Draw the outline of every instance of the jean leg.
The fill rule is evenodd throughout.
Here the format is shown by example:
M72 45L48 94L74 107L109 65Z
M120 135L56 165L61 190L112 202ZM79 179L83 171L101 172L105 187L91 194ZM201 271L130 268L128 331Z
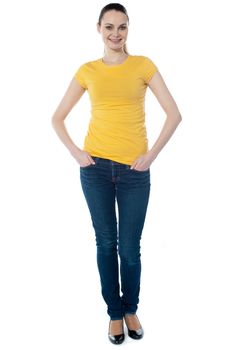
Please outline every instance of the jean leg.
M127 182L122 181L118 184L117 191L117 199L119 214L119 244L120 266L121 277L122 305L124 314L129 313L135 313L139 302L140 283L141 273L141 261L140 244L141 236L145 220L150 191L150 175L149 171L143 172L129 170Z
M84 195L88 205L96 237L97 255L97 263L100 277L102 294L107 306L107 311L111 319L121 319L123 315L119 286L119 273L117 247L118 236L117 229L117 223L115 205L115 186L105 176L101 176L106 169L98 169L98 167L81 168L81 183Z

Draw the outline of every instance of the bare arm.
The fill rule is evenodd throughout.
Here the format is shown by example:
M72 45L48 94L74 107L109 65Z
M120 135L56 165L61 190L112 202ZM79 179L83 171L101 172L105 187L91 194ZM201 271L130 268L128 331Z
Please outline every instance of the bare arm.
M149 168L151 164L165 145L169 140L176 129L178 125L182 119L179 111L177 106L162 77L159 71L157 71L152 78L148 84L148 85L162 107L166 114L166 119L164 123L163 127L156 141L153 146L147 154L140 157L132 164L131 168L138 170L145 170Z
M68 132L65 126L65 120L69 113L85 92L85 88L81 87L77 80L73 78L64 96L58 106L52 117L52 124L55 131L60 139L63 143L68 149L73 156L78 162L82 166L86 166L95 162L87 152L83 151L75 145Z

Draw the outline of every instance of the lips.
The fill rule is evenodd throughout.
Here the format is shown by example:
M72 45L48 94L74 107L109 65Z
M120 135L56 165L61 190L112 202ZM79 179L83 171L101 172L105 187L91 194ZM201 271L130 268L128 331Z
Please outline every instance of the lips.
M111 42L115 43L119 43L122 39L109 39Z

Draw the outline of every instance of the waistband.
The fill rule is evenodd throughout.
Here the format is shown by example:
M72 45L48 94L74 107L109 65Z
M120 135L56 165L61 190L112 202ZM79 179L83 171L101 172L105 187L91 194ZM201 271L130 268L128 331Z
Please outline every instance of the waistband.
M94 156L91 156L93 160L94 160L96 164L109 165L123 166L130 169L131 165L118 162L114 161L110 159L103 158Z

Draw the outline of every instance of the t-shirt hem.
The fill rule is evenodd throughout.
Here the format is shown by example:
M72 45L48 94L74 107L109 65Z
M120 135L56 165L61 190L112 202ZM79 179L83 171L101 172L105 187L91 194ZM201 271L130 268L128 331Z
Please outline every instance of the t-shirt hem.
M94 157L101 158L117 162L123 164L128 165L132 165L133 161L128 161L124 159L112 156L108 157L101 155L97 153L88 151L89 150L83 149L87 152L92 156Z
M75 73L74 77L75 79L79 84L82 88L86 90L87 88L80 80Z
M158 70L158 68L154 68L152 72L150 74L146 81L147 85L153 77L154 75Z

